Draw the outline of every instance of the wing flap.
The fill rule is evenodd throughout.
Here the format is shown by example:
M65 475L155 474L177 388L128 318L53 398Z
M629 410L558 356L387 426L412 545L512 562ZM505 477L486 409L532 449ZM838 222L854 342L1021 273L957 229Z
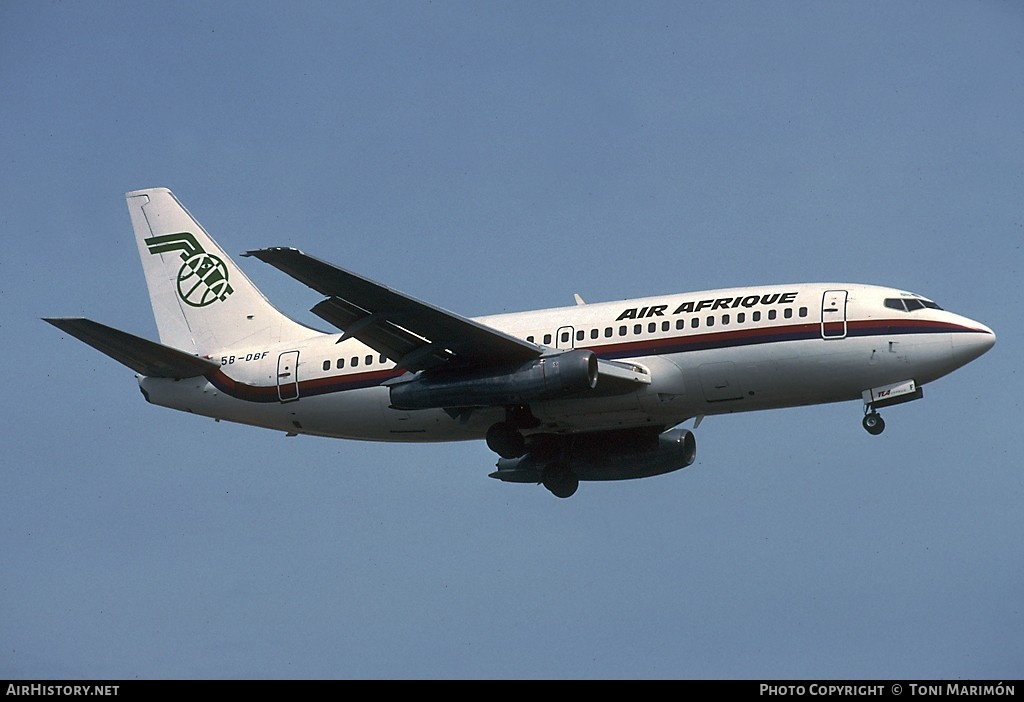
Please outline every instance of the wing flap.
M49 323L144 376L166 378L186 378L206 375L220 368L218 363L148 340L85 318L43 318Z
M243 256L252 256L277 268L329 298L312 309L315 313L361 341L401 363L402 350L408 349L404 355L418 361L405 367L412 371L430 368L453 359L471 365L490 365L525 362L541 356L542 350L535 345L469 319L427 303L291 248L270 248L246 252ZM372 314L372 319L361 328L354 328ZM395 344L395 349L385 351L385 344ZM430 344L430 352L418 353Z
M443 365L453 356L442 349L436 351L432 348L420 358L411 354L430 345L427 340L389 322L380 313L370 313L337 297L333 297L325 300L312 308L312 312L346 333L339 341L349 338L356 338L393 361L399 362L401 367L414 371Z

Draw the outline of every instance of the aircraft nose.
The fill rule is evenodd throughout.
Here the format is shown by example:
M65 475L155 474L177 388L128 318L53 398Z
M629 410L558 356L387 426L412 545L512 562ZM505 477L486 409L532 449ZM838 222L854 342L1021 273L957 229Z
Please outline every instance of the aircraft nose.
M994 346L996 339L995 333L989 327L972 321L970 331L954 335L953 342L954 356L959 365L963 365L981 356Z

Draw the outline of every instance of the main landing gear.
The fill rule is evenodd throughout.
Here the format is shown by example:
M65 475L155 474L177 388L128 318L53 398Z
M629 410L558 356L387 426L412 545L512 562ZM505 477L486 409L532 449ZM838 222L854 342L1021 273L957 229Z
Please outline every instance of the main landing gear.
M496 423L489 428L486 435L486 441L488 448L503 458L510 459L526 455L526 442L521 430L538 426L540 422L532 414L527 405L516 405L507 407L505 421Z
M559 498L569 498L577 491L579 484L579 478L568 466L560 462L555 462L546 468L543 475L543 485L547 489L555 496Z
M539 482L556 497L568 498L575 494L579 486L579 477L570 466L570 438L551 435L530 437L529 448L523 430L537 427L541 424L526 405L507 406L505 420L491 425L486 434L486 445L505 460L523 459L515 462L513 467L507 465L502 469L502 461L498 462L499 471L490 476L513 482Z
M526 453L525 438L514 423L506 421L496 423L489 428L486 434L486 442L489 449L503 458L507 459L520 457Z
M884 421L877 411L873 409L869 405L865 407L865 415L862 422L864 429L869 433L873 435L879 435L884 431L885 425Z

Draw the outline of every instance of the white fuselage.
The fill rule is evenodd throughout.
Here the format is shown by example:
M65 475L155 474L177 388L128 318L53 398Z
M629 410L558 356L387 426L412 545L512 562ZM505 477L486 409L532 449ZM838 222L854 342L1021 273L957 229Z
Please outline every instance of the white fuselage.
M541 425L530 432L572 433L647 426L669 428L691 417L858 399L868 389L909 380L923 385L955 370L990 348L996 337L985 325L937 308L918 296L897 289L855 284L799 284L708 291L481 317L475 321L552 350L591 349L599 358L637 365L649 380L626 394L583 396L529 405ZM391 409L387 381L403 375L391 362L357 340L310 330L309 338L288 345L227 348L212 358L222 366L213 376L176 380L140 377L140 385L149 402L202 415L296 433L379 441L444 441L479 438L505 414L500 406L452 414L440 409L403 411ZM891 301L912 300L909 310Z

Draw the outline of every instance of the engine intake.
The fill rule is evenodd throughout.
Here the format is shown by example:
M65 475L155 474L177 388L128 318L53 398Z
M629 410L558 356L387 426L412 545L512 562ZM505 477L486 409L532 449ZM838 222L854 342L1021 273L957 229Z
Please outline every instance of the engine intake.
M442 372L424 372L407 381L392 385L390 389L391 407L404 410L498 406L521 404L555 399L590 392L596 387L598 376L598 360L592 351L579 349L536 359L520 366L502 369L491 368L454 374Z

